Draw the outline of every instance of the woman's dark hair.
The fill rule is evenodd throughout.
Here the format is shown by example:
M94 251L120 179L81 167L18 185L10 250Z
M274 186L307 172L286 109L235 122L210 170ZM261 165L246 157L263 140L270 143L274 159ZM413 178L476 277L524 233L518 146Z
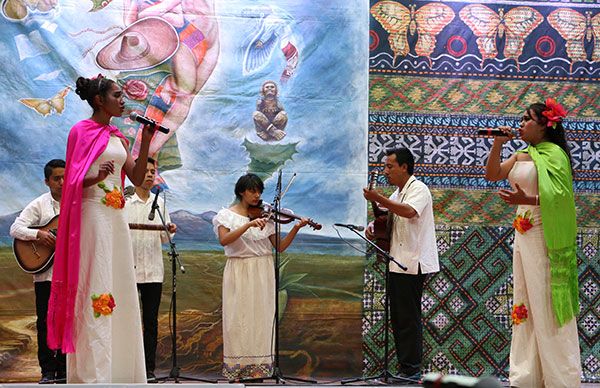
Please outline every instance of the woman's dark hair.
M237 199L241 201L242 197L242 193L248 190L258 190L261 194L264 190L264 184L260 177L252 173L248 173L248 174L241 176L236 183L235 188L235 194Z
M94 98L97 94L103 97L106 97L114 81L104 77L102 75L98 75L96 78L92 79L81 77L77 78L75 92L82 100L86 100L91 107L95 110L98 108L94 106Z
M566 140L565 130L562 122L556 122L556 126L552 127L547 126L548 121L547 117L541 113L545 111L549 108L545 104L541 103L535 103L529 106L528 111L531 117L531 112L533 112L537 118L536 122L546 128L545 133L545 138L549 141L558 145L564 150L568 157L572 168L571 156L567 141Z

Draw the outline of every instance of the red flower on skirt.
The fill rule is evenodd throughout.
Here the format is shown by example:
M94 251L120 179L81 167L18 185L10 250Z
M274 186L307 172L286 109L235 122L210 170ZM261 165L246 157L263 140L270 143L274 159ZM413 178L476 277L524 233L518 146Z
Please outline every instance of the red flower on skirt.
M112 191L108 188L104 182L100 182L97 186L102 189L105 193L105 197L101 199L101 202L108 207L112 207L116 209L120 209L124 208L125 204L125 199L122 192L118 186L114 186Z
M91 297L92 301L92 305L94 312L94 317L98 318L102 315L106 316L111 314L116 306L115 301L111 293L106 293L98 295L94 293Z
M521 303L521 304L513 306L513 310L511 316L513 324L516 325L520 324L526 321L528 317L528 311L524 303Z
M515 218L513 222L513 226L519 233L524 234L526 231L530 230L533 226L533 219L529 210L528 210L523 214L518 214Z

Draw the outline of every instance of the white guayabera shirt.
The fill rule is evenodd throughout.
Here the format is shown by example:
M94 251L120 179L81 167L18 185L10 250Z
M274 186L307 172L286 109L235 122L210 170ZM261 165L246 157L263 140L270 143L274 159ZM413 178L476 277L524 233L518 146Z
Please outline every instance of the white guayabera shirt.
M431 273L439 271L439 263L431 194L427 186L422 182L411 176L401 191L397 189L390 197L391 200L409 205L416 211L417 215L410 219L393 214L393 227L391 235L391 242L390 255L401 264L407 267L407 271L401 270L396 263L390 261L390 271L398 273L417 274L420 265L421 273Z
M135 267L136 283L162 283L164 278L164 270L162 248L161 244L167 242L168 240L165 232L153 230L130 230ZM148 216L152 208L153 198L152 194L145 202L134 193L131 197L126 200L125 211L126 209L128 223L162 225L160 218L157 214L153 221L148 220ZM162 198L158 197L159 210L164 216L166 224L171 222L170 217L164 206L164 202Z

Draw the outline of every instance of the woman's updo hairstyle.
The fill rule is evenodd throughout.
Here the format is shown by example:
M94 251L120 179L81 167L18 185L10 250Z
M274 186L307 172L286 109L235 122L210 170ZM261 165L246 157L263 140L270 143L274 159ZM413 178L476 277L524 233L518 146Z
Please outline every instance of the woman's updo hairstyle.
M99 74L98 76L91 78L79 77L76 81L76 86L75 93L83 100L87 101L90 106L95 110L97 109L94 105L94 98L97 94L105 98L114 81L104 77L103 75Z

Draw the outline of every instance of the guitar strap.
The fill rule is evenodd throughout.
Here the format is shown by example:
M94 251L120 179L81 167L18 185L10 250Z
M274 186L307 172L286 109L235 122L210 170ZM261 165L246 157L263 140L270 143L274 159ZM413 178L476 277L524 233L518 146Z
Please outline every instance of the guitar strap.
M390 211L388 211L388 214L386 226L386 231L388 239L390 242L390 246L391 248L393 232L392 234L392 232L394 224L394 219L396 215ZM400 203L403 203L410 187L416 180L414 178L406 188L402 197L400 200Z

